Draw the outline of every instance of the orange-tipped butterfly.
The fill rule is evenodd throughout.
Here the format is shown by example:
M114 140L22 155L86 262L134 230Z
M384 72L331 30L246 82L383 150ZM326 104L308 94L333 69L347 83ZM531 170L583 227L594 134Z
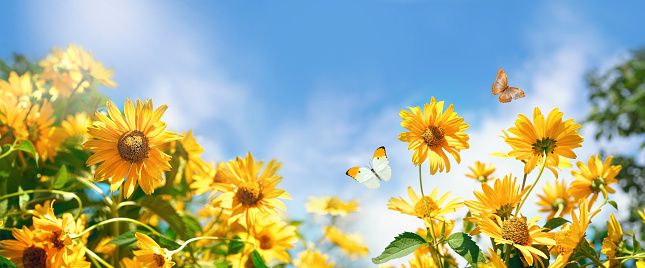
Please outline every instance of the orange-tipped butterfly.
M387 165L389 163L384 146L380 146L375 152L373 158L372 167L371 169L364 167L354 167L349 169L346 173L346 175L350 176L360 183L363 183L366 187L371 189L375 189L380 187L380 180L388 181L391 177L391 167Z
M492 94L495 95L500 94L499 99L500 103L507 103L520 98L525 97L525 93L521 89L514 87L508 87L508 81L507 76L504 70L499 69L494 83L492 85Z

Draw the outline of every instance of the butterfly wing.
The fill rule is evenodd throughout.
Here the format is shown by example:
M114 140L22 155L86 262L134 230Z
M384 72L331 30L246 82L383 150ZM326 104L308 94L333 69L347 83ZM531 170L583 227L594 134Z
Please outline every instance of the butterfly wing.
M499 101L503 103L507 103L513 100L525 97L525 93L520 89L515 87L510 87L504 91L499 97Z
M499 69L494 83L492 85L492 95L496 95L503 91L508 87L508 83L507 76L504 70L503 69Z
M355 179L357 182L362 183L367 187L371 189L375 189L380 187L380 183L378 178L375 173L371 170L367 168L361 167L354 167L349 169L345 174Z
M380 146L375 152L373 160L373 169L380 179L387 181L391 178L391 167L388 165L389 163L384 146Z

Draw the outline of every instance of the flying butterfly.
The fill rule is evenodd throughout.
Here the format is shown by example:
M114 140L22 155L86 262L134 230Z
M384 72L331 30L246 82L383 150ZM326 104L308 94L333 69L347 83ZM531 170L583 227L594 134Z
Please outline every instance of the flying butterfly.
M354 167L349 169L346 173L346 175L350 176L360 183L363 183L366 187L371 189L375 189L380 187L380 180L388 181L391 177L391 167L387 164L389 163L384 146L380 146L375 152L373 158L372 165L371 169L364 167Z
M503 69L499 69L494 83L492 85L492 94L495 95L500 94L499 99L500 103L507 103L513 100L525 97L525 93L520 89L516 87L509 87L508 82L507 75Z

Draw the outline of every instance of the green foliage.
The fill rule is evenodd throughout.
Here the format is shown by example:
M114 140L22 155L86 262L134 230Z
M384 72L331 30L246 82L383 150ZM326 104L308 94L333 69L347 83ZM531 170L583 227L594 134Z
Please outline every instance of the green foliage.
M18 266L4 257L0 256L0 268L18 268Z
M549 231L557 228L563 225L564 224L569 222L568 220L561 218L553 218L549 220L548 220L546 224L545 223L544 228L548 228L549 229L544 231Z
M151 196L144 196L137 200L138 204L153 212L166 221L170 226L179 236L179 237L184 239L190 236L187 231L186 226L181 216L179 216L174 207L167 201L156 195Z
M68 178L68 174L67 169L65 165L62 165L59 170L54 177L54 189L61 189L65 184Z
M251 255L251 258L253 263L256 268L268 268L264 261L260 255L257 250L254 250Z
M451 248L458 254L466 259L470 265L477 268L477 263L486 263L483 252L481 250L468 234L461 232L457 232L449 236L446 240Z
M27 140L23 140L17 145L16 145L15 149L23 151L29 153L35 157L36 163L38 163L38 154L36 154L35 148L31 141Z
M422 245L428 242L422 237L415 233L409 232L405 232L398 235L393 242L390 243L385 249L382 254L372 259L373 264L381 264L393 259L404 257L415 251L417 249Z

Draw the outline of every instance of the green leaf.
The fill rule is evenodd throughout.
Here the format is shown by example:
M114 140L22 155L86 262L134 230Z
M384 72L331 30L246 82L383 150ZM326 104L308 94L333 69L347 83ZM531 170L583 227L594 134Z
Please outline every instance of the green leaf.
M54 189L61 189L65 184L68 178L68 174L67 169L65 165L62 165L54 177L55 182L54 185Z
M12 262L4 257L0 256L0 268L17 268L19 267Z
M193 232L201 232L202 230L201 226L198 220L191 216L185 213L182 219L187 228Z
M268 268L264 261L260 255L257 250L254 250L251 255L251 258L255 267L258 268Z
M151 196L144 196L138 199L138 203L143 207L153 212L168 223L170 227L177 233L179 237L183 239L187 237L186 227L182 219L171 204L157 195ZM167 180L171 180L170 178Z
M463 223L463 227L464 233L470 233L474 228L474 223L470 222L471 221L464 220ZM468 211L468 212L465 217L465 218L472 217L472 215L470 211Z
M564 224L569 222L568 220L561 218L553 218L549 220L548 220L546 224L545 223L544 228L548 228L548 230L544 230L544 232L547 232L563 225Z
M28 140L23 140L14 148L23 151L24 151L33 155L36 161L37 164L38 162L38 156L36 153L34 145Z
M617 211L618 209L618 207L616 202L614 201L608 201L608 203L612 205Z
M578 248L579 252L576 254L575 259L588 258L589 258L587 255L596 257L596 259L598 255L596 252L593 248L587 241L587 240L583 238L580 242L579 241Z
M415 233L409 232L405 232L398 235L393 242L391 242L379 256L371 259L374 264L381 264L393 259L404 257L415 251L417 249L423 244L427 243L424 238Z
M628 230L623 233L626 235L632 237L633 252L633 256L634 255L641 253L643 250L638 240L637 239L635 234L633 230Z
M486 263L483 252L481 250L468 234L459 232L453 234L448 237L447 242L452 249L461 256L465 258L473 267L477 267L477 263Z
M155 236L157 235L152 235L151 238L158 238L159 244L162 247L171 250L175 250L182 246L181 245L175 242L175 241L162 236L163 237Z
M243 242L231 240L228 247L228 255L232 255L241 252L244 247L245 243ZM236 239L240 239L240 237L238 236L233 237Z
M110 244L114 244L118 246L133 246L136 244L137 240L135 236L136 231L132 231L121 234L120 236L119 236L112 239L109 243ZM140 232L143 233L145 232Z

